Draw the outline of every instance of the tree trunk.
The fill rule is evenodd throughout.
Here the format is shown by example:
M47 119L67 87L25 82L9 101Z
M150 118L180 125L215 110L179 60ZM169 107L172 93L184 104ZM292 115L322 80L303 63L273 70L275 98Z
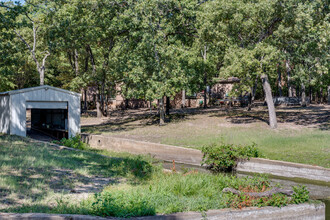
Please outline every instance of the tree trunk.
M251 99L252 103L252 105L255 99L256 93L256 92L258 84L258 77L257 79L256 77L255 82L252 92L252 101Z
M96 71L96 66L95 61L92 50L90 46L91 45L87 45L86 47L86 51L89 55L92 66L92 72L95 77Z
M75 53L74 55L74 59L75 73L77 77L79 74L79 70L78 57L79 57L77 49L75 49L74 52Z
M105 113L105 83L103 80L102 84L102 88L101 99L101 109L104 116L106 116Z
M186 98L185 100L186 95L185 90L182 90L182 106L181 104L182 108L185 108L186 107L185 102L186 104Z
M297 97L297 91L295 86L291 86L292 90L292 97Z
M330 104L330 86L328 86L327 91L328 95L328 99L327 102L329 106Z
M250 111L252 108L255 98L258 82L258 78L255 79L255 83L254 85L251 89L251 91L249 101L248 111Z
M105 102L105 115L107 118L108 114L109 108L108 108L109 96L107 92Z
M47 57L51 54L47 51L46 50L46 55L44 57L42 61L41 67L39 67L39 62L37 62L37 66L39 70L40 78L40 85L44 85L44 79L46 66L45 68L45 65Z
M297 85L296 92L296 97L300 97L298 96L302 93L301 92L300 90L302 89L298 86Z
M15 30L14 31L16 34L20 39L28 48L33 59L36 64L36 68L40 76L40 86L44 85L45 66L45 63L47 58L50 54L50 52L48 51L44 51L45 55L43 59L41 65L37 59L36 53L37 47L37 32L39 27L35 25L35 22L30 19L33 25L33 44L31 49L31 47L20 34L20 33Z
M322 104L324 100L323 101L324 94L323 93L323 89L324 88L320 87L320 103ZM322 87L322 84L321 85Z
M291 76L291 68L289 62L289 60L286 60L286 66L287 76L288 92L288 97L292 97L293 94L292 93Z
M207 58L207 47L205 44L204 49L203 55L204 65L204 87L205 85L204 90L204 108L207 108L207 87L206 89L207 85L206 86L207 82L207 73L205 69L205 65Z
M248 102L248 104L247 111L251 111L252 107L252 93L249 93ZM251 89L252 91L252 88Z
M282 92L282 78L280 66L278 68L278 88L279 96L281 97L283 95Z
M264 73L261 77L262 82L264 91L265 93L268 109L269 115L269 124L272 129L276 129L277 127L277 120L276 116L275 107L273 101L271 88L268 80L268 76L265 74Z
M164 101L163 96L160 100L159 98L159 109L160 119L160 123L158 124L163 125L165 124L165 118L164 105Z
M204 96L204 108L207 108L207 92L205 87Z
M305 85L303 82L301 85L301 92L302 104L301 102L302 107L306 107L307 103L306 105L306 98Z
M166 115L169 115L170 111L170 97L166 96Z
M87 113L87 90L85 87L84 92L84 112Z
M40 86L44 85L44 75L45 69L43 68L41 68L40 72L39 70L40 78Z
M319 103L319 91L320 90L316 89L315 94L315 99L316 103L320 104Z
M317 93L318 93L317 89L315 90L313 90L313 100L316 102L314 103L318 103L318 97Z
M129 101L126 97L125 99L125 107L124 107L126 111L129 107Z
M100 96L102 95L98 94L97 95L96 106L97 114L97 118L101 118L102 116L102 112L101 107Z

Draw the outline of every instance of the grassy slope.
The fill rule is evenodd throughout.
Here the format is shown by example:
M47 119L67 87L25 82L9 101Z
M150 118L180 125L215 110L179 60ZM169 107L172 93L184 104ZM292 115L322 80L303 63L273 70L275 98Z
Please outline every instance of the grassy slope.
M327 120L327 113L324 109L318 116L312 109L297 116L294 110L287 112L284 110L278 114L279 126L278 130L272 130L265 122L261 122L258 118L267 119L267 112L239 113L212 113L192 115L185 115L184 119L174 120L165 126L160 127L145 120L130 121L122 123L111 123L107 125L100 125L82 128L83 132L98 133L166 144L195 148L199 149L203 146L213 143L217 143L221 142L233 144L248 145L256 143L264 157L270 159L317 165L330 168L330 140L329 121L321 123L319 128L316 127L312 128L308 126L321 120Z
M105 216L113 216L124 217L150 215L158 213L170 213L182 211L204 211L210 209L217 209L229 207L260 206L270 205L281 206L288 203L288 198L282 195L278 195L262 201L258 199L254 201L245 197L239 197L232 194L222 193L222 189L226 187L240 188L258 191L267 189L269 182L263 177L247 178L237 178L233 176L220 175L214 175L192 171L184 174L176 173L163 173L160 168L150 166L151 158L99 151L114 158L103 157L90 152L84 152L64 150L48 147L44 144L31 143L28 139L10 136L0 135L0 191L1 195L0 212L34 212L87 214ZM99 176L111 178L113 181L102 186L106 188L100 193L91 195L87 198L79 198L79 194L74 194L70 197L66 197L70 192L80 181L92 183ZM115 177L120 178L124 177L126 181L116 181Z
M12 136L0 135L0 208L14 207L18 207L22 205L37 205L46 210L50 210L56 203L56 198L60 198L66 195L70 195L71 191L77 186L92 186L97 179L102 177L108 179L107 183L114 183L123 178L133 181L151 173L141 173L132 169L139 167L145 168L149 164L140 157L117 154L113 153L114 158L107 158L102 156L87 152L60 150L48 147L44 144L30 143L28 139ZM29 211L28 207L25 211Z

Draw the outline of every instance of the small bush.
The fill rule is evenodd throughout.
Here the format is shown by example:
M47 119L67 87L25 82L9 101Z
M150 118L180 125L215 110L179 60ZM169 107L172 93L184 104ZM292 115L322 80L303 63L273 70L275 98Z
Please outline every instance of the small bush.
M81 141L81 139L80 135L76 135L76 136L69 138L70 139L63 138L59 141L54 141L54 143L68 147L74 148L82 150L86 150L88 147L86 143L85 145L85 143Z
M266 202L265 203L266 206L272 206L281 207L286 206L289 202L289 198L286 196L282 194L276 194L274 195Z
M291 203L298 204L303 203L309 201L309 192L306 188L305 186L293 186L294 195L293 193Z
M223 171L227 172L232 170L236 166L239 159L248 159L251 157L259 157L260 155L259 150L257 149L255 144L248 146L236 146L228 144L223 144L219 145L213 144L202 148L203 156L202 165L207 164L212 171L219 172Z

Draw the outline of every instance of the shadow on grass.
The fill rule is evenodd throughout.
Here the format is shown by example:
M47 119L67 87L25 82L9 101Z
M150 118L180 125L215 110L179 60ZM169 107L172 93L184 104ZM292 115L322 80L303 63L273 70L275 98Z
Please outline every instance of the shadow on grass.
M159 116L157 115L149 115L149 116L130 118L122 118L124 119L117 118L114 120L105 122L99 125L88 125L82 126L82 132L98 134L100 134L104 132L115 132L128 131L146 127L148 126L157 125L159 124ZM171 114L168 116L166 116L166 123L176 123L180 121L187 120L187 115L183 114Z
M125 114L121 111L122 113L114 119L107 121L97 125L86 125L82 126L82 132L85 133L101 134L104 132L118 132L135 130L137 129L155 125L159 125L160 118L158 113L154 111L151 115L148 111L141 111L145 114L133 114L129 112ZM190 116L198 115L202 115L212 113L216 113L224 109L217 107L213 107L205 109L201 108L195 108L175 109L171 110L170 114L166 116L165 120L166 124L162 125L165 126L171 123L178 123L184 121L191 120L195 120Z
M206 115L206 117L216 117L220 118L224 117L230 124L249 124L258 122L269 123L268 113L267 108L256 108L251 111L247 111L243 108L239 107L223 108L225 107L212 107L207 109L199 108L172 109L170 115L166 116L166 120L167 124L179 123L180 122L194 120L194 115ZM125 132L153 126L159 124L159 116L155 111L151 114L147 111L142 111L136 110L136 112L130 111L121 111L121 113L105 122L98 125L88 125L82 126L82 131L88 133L100 134L110 132L110 133ZM320 129L321 130L330 130L330 112L325 106L310 106L308 107L277 107L276 111L278 123L292 123L303 126L312 126Z
M277 119L279 123L293 123L297 125L306 126L314 126L322 130L330 130L330 113L325 107L319 106L304 107L306 108L298 107L291 107L277 108L276 113ZM215 114L210 117L225 117L230 122L234 124L246 124L260 122L264 122L269 124L269 118L267 109L262 110L250 111L244 111L243 109L240 111L233 111L226 115L222 113Z
M0 135L0 195L2 204L13 205L17 205L20 201L27 200L34 202L40 201L48 196L52 192L72 193L93 192L101 191L106 185L119 183L121 178L125 178L137 182L142 181L149 178L153 170L151 163L138 156L116 157L104 157L91 152L85 152L65 150L59 150L48 147L44 144L38 144L20 137L4 135Z

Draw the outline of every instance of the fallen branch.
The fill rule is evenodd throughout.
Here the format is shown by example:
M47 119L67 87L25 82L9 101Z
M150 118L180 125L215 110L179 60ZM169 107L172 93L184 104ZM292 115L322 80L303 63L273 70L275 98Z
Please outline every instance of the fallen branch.
M242 192L238 190L231 188L225 188L221 191L224 192L230 192L237 195L241 195L242 194L247 195L253 197L270 197L275 194L277 193L281 193L286 195L288 196L292 196L293 194L293 190L286 190L275 187L274 188L268 191L258 193L256 192Z

